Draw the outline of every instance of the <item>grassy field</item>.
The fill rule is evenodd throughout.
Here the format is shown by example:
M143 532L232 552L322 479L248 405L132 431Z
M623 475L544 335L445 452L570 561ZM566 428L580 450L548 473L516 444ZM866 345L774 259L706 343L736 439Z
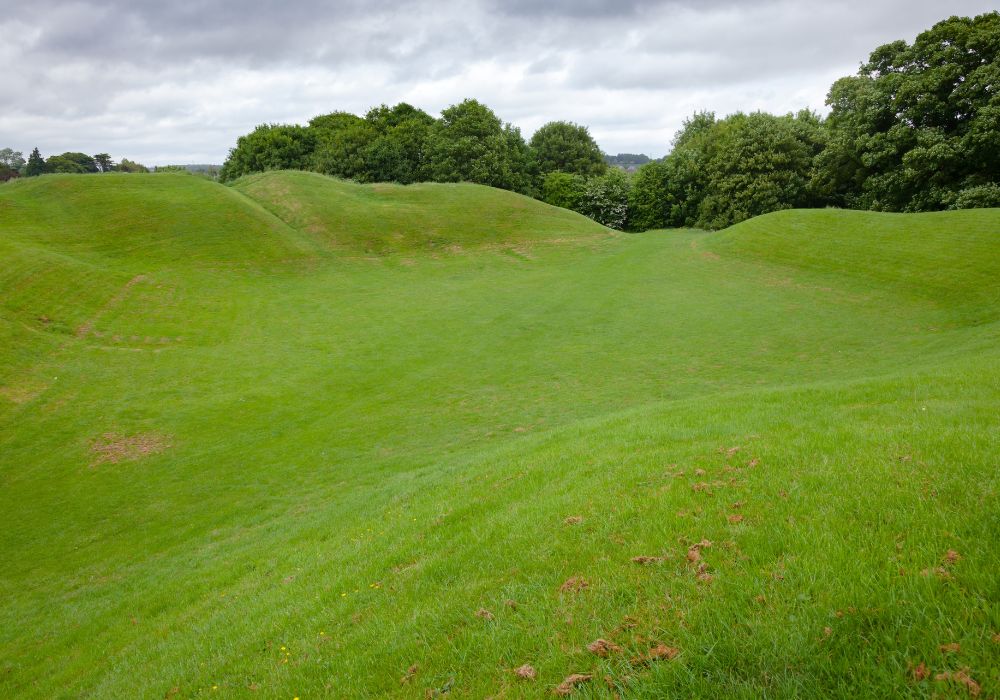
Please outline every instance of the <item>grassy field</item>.
M575 214L506 192L472 185L360 186L305 173L268 173L226 187L187 175L47 176L0 186L0 697L23 698L543 697L564 690L576 697L1000 697L1000 210L910 215L798 210L761 217L722 232L613 233Z

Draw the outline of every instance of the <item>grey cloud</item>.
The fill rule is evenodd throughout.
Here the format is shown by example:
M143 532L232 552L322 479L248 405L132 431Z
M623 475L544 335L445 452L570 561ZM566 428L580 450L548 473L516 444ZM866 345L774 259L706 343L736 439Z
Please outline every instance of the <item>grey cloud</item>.
M0 145L26 150L37 144L44 152L120 150L119 155L159 162L189 160L220 162L238 135L265 121L301 121L336 108L359 112L374 104L406 100L433 112L469 95L482 99L528 134L547 120L566 119L589 125L604 149L662 154L683 117L699 108L716 110L820 108L832 78L851 73L877 44L911 36L949 14L975 14L992 9L984 0L955 0L945 9L930 0L735 1L731 0L481 0L477 1L307 0L0 0L0 31L9 40L0 46L0 90L9 100L0 118Z
M553 0L546 2L540 2L532 0L497 0L490 5L496 13L519 17L546 17L584 19L632 18L645 12L660 8L699 7L704 9L720 6L733 6L739 4L737 0ZM754 3L743 2L744 7Z

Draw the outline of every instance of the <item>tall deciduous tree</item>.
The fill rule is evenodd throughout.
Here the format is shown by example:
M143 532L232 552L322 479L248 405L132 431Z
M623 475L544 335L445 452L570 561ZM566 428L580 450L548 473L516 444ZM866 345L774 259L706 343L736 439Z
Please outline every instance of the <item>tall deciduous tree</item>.
M70 174L81 174L94 173L98 172L98 167L93 157L83 153L77 152L66 152L59 155L50 156L46 161L46 172Z
M262 124L251 133L240 137L235 148L231 149L229 155L220 172L220 179L225 182L249 173L283 169L308 169L315 144L315 134L305 127L294 125Z
M440 181L467 181L527 193L532 190L528 159L528 148L518 129L502 122L493 111L478 101L469 99L444 110L436 125L430 148L430 168L433 179Z
M813 162L823 145L823 134L816 116L806 112L795 118L790 115L780 117L764 113L736 114L717 124L713 129L706 164L706 195L699 206L698 225L705 228L722 228L758 215L778 210L812 205L809 183L812 176Z
M558 171L587 177L603 173L608 168L600 149L586 127L564 121L553 121L542 126L533 135L529 143L534 165L538 175L542 177L551 172Z
M707 179L705 168L717 120L713 112L702 111L685 120L681 129L675 134L670 155L663 161L664 174L663 178L667 200L667 225L672 227L697 226L699 205L706 195Z
M672 207L675 202L670 187L669 167L662 161L652 161L640 167L633 177L629 198L629 225L633 230L642 231L666 227L670 225Z
M366 149L365 156L368 178L373 181L392 181L407 184L429 179L430 173L428 150L435 120L429 114L406 103L401 103L391 108L385 105L371 109L366 115L365 120L371 127L375 135Z
M17 171L26 164L23 157L23 153L9 148L5 148L0 150L0 165L5 166L12 170Z
M317 117L310 121L309 128L314 134L316 148L310 159L312 169L331 176L368 181L368 168L366 160L366 151L376 135L370 124L356 115L344 112L336 112Z
M670 225L721 228L758 215L781 209L810 206L822 203L810 187L816 156L822 149L826 138L822 121L814 114L804 111L796 115L776 116L764 113L735 114L717 122L711 114L695 115L677 135L673 152L666 159L660 181L670 210L666 220Z
M951 17L917 36L912 46L901 40L877 48L855 76L837 80L828 94L830 143L819 161L814 186L840 205L890 211L915 211L947 208L978 200L1000 181L1000 13L993 12L973 18Z

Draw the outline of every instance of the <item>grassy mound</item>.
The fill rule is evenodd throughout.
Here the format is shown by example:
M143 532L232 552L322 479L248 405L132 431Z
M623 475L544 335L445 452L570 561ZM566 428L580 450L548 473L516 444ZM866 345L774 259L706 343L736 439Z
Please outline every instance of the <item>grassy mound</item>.
M244 260L273 261L289 257L301 248L291 230L280 220L232 190L186 174L129 175L113 174L93 179L62 175L16 181L0 190L0 209L3 213L4 238L54 250L89 262L126 264L137 262L144 267L160 264L234 264Z
M995 292L997 211L904 216L819 211L781 213L713 234L692 231L613 236L577 216L474 186L361 187L304 174L275 173L244 180L232 189L184 176L50 178L0 187L0 245L15 263L0 275L0 509L9 516L0 534L0 694L6 697L316 697L545 696L574 673L578 696L916 696L1000 693L1000 539L996 456L1000 450L1000 336Z
M712 249L721 253L834 275L862 279L897 295L932 300L940 304L969 306L971 311L989 314L992 321L1000 307L1000 257L998 253L998 210L981 209L908 215L840 210L798 210L779 212L749 220L720 233L712 242Z
M583 216L511 192L473 184L443 184L429 183L406 186L391 184L362 185L309 172L283 171L247 176L236 182L234 188L252 198L291 226L311 234L324 245L336 250L374 254L443 250L459 252L468 247L515 247L547 242L577 242L606 237L609 231Z

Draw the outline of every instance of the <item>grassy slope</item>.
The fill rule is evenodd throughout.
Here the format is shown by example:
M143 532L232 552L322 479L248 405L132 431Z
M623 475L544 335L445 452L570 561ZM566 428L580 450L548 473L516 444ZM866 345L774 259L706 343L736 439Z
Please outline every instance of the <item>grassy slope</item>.
M446 250L451 253L461 252L465 248L502 248L510 250L546 242L565 242L567 235L576 240L607 237L610 231L583 216L506 191L469 184L419 184L407 186L392 184L361 185L308 172L288 171L247 176L233 184L235 189L246 194L291 225L312 235L325 247L347 253L386 254L407 254L416 251Z
M905 218L842 212L788 212L716 234L681 232L612 238L585 221L509 195L475 187L364 188L306 175L272 174L241 182L235 192L191 177L55 178L0 188L0 244L16 263L0 271L0 360L0 509L9 516L0 538L0 686L8 696L161 697L176 686L180 697L276 697L422 695L449 684L454 696L538 696L573 671L597 673L580 695L607 693L604 675L626 695L886 695L964 694L961 684L913 680L906 666L922 661L936 672L967 667L987 697L1000 693L1000 608L997 473L1000 384L996 290L996 210ZM107 432L166 435L171 448L142 460L96 465L90 444ZM678 659L646 668L626 663L656 640L681 649ZM698 581L684 554L704 537L711 582ZM627 649L604 662L584 649L598 635ZM942 575L924 576L951 548L963 556ZM510 670L527 661L539 670L536 682L518 681ZM591 584L577 595L558 591L570 575ZM450 230L443 222L465 210L468 223ZM636 554L665 557L646 567L630 562ZM122 209L144 212L138 228ZM357 251L387 255L351 261Z

